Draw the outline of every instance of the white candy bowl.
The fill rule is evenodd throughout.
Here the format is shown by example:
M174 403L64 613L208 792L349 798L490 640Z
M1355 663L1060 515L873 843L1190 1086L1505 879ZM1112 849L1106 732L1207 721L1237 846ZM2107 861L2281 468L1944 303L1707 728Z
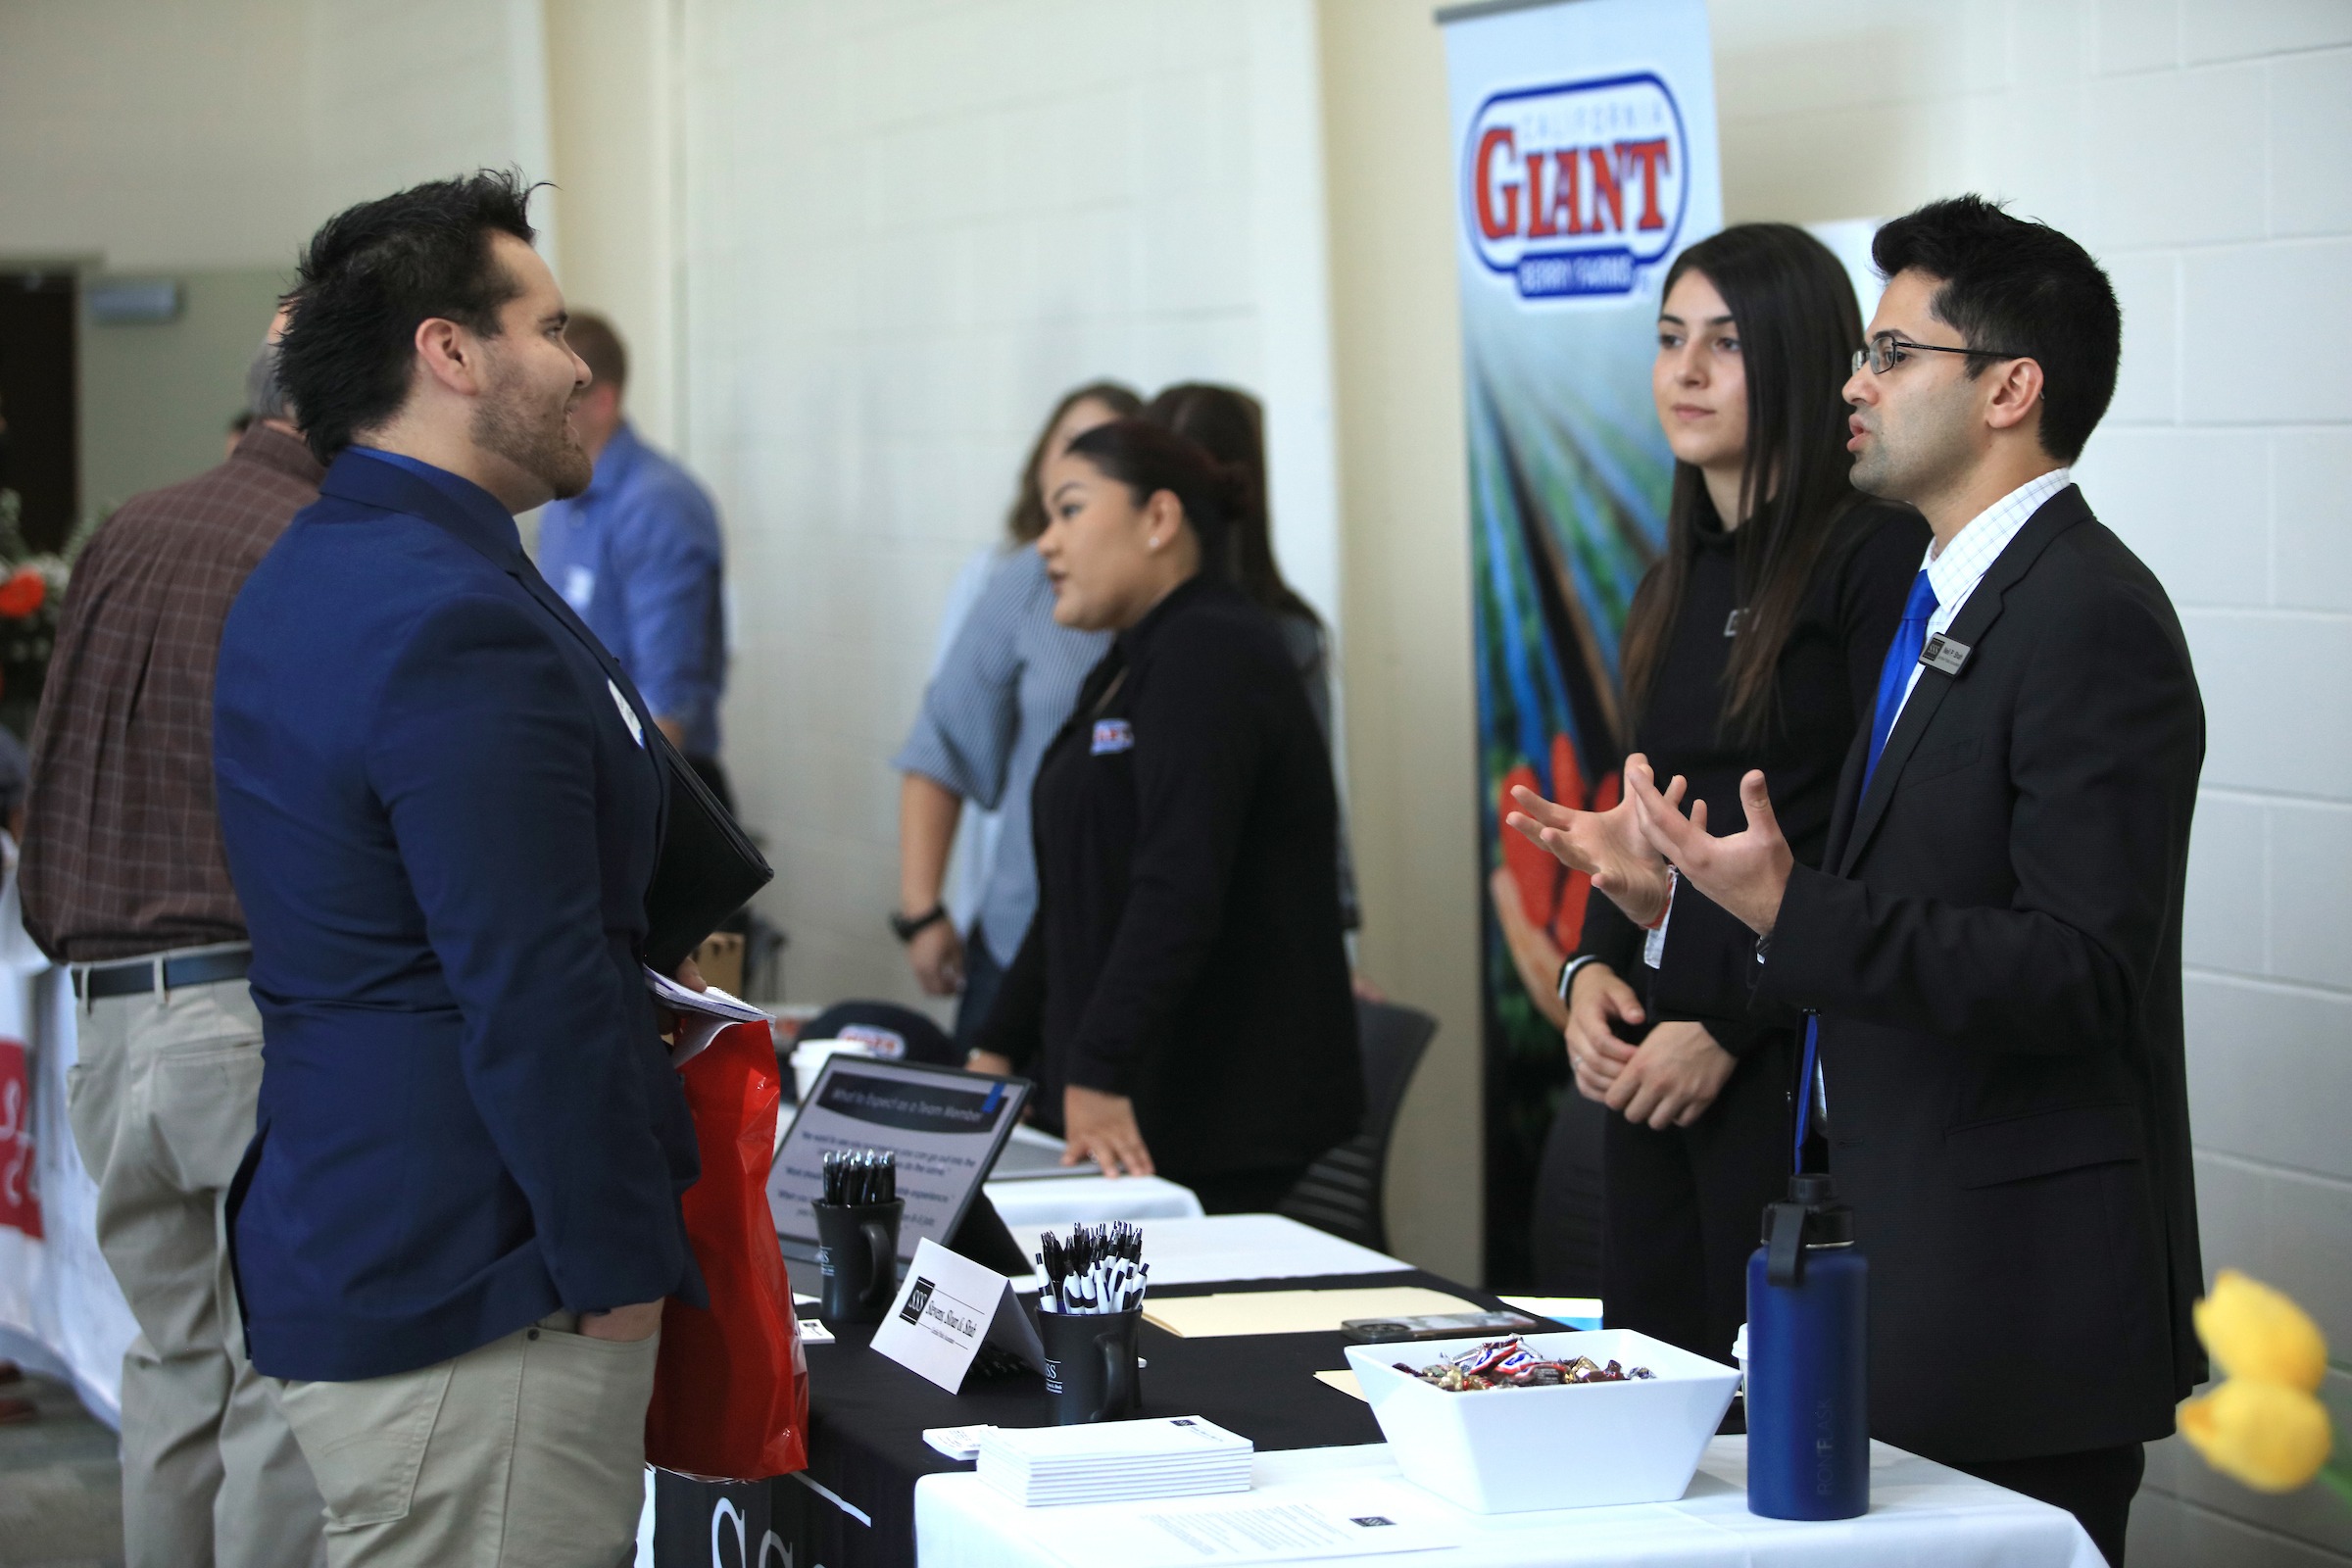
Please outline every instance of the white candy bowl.
M1740 1372L1628 1329L1526 1335L1527 1344L1544 1357L1568 1362L1579 1356L1651 1369L1653 1377L1623 1382L1450 1393L1396 1369L1396 1363L1424 1367L1487 1342L1474 1339L1347 1347L1347 1355L1403 1475L1427 1490L1477 1513L1496 1513L1673 1500L1682 1497L1740 1383Z

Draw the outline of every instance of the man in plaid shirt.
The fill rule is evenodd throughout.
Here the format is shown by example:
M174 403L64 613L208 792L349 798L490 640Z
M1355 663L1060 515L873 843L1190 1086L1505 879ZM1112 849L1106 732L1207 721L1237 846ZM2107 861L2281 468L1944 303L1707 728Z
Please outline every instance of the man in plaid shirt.
M21 877L26 928L52 959L71 966L80 1028L69 1106L77 1149L98 1189L98 1241L141 1329L124 1357L122 1388L124 1540L127 1568L306 1568L321 1555L322 1508L315 1483L269 1386L246 1362L226 1253L221 1206L255 1126L263 1028L247 990L247 925L229 878L215 810L211 738L215 666L224 619L247 575L317 491L322 471L297 433L276 377L274 349L266 344L247 378L253 422L219 467L126 503L91 541L73 576L34 735L31 786Z

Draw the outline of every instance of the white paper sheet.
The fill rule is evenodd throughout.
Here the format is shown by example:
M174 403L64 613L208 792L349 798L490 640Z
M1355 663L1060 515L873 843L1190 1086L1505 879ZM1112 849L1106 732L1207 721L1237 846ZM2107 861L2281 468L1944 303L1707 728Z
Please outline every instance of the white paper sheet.
M1034 1511L1033 1539L1071 1568L1178 1568L1192 1564L1287 1562L1430 1551L1456 1544L1459 1536L1441 1527L1426 1504L1400 1486L1371 1487L1322 1499L1273 1498L1245 1494L1164 1503L1113 1503Z
M670 1054L670 1064L676 1068L701 1054L725 1027L738 1022L772 1021L767 1012L714 986L698 993L641 964L645 980L658 1004L681 1015L676 1044Z

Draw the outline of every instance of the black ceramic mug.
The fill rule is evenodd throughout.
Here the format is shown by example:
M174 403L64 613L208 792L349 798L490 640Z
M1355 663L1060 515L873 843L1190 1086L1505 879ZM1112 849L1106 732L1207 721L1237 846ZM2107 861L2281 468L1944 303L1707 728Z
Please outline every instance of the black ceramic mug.
M818 1236L822 1316L832 1322L858 1324L880 1323L897 1288L897 1247L904 1200L862 1205L830 1204L820 1200L812 1203Z
M1142 1410L1139 1350L1142 1310L1140 1306L1120 1313L1039 1313L1038 1322L1045 1354L1045 1376L1050 1407L1056 1426L1132 1419Z

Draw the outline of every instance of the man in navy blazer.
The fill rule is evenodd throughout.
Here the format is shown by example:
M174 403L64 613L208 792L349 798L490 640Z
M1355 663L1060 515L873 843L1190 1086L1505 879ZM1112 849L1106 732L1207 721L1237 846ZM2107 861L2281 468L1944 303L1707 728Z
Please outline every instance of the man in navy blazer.
M513 514L584 488L592 469L567 418L590 374L565 344L564 298L538 255L516 179L486 172L360 205L327 221L306 251L281 350L282 374L326 479L244 586L224 628L216 690L215 763L225 851L254 937L251 981L267 1041L257 1132L230 1200L234 1257L254 1365L272 1378L325 1500L331 1561L611 1563L630 1549L662 1298L702 1294L677 1203L698 1169L684 1095L666 1062L638 960L666 798L646 710L625 675L524 557Z

